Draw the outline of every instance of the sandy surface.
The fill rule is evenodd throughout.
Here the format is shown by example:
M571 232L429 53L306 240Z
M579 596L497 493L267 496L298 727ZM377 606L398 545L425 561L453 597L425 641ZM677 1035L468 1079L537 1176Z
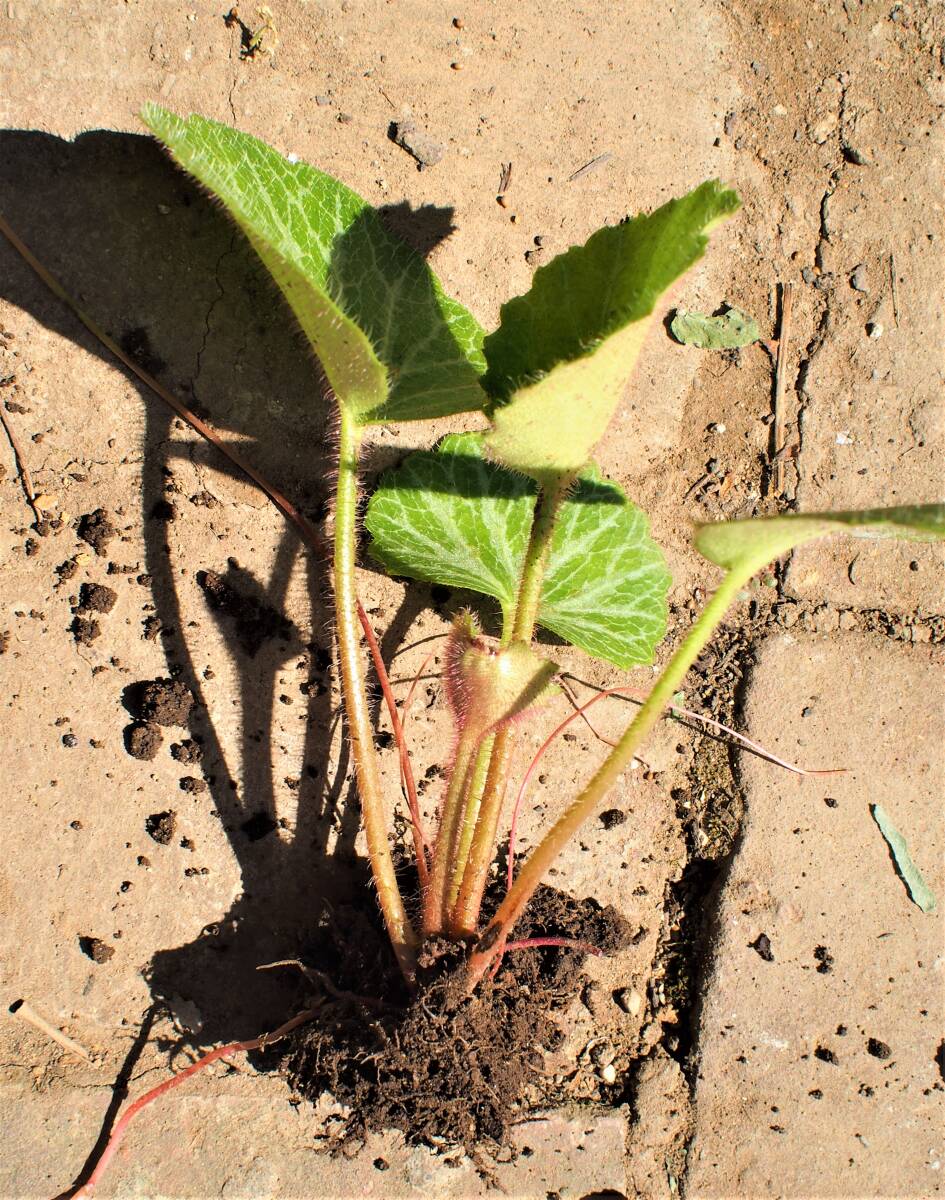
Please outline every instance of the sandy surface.
M941 169L945 96L942 8L928 4L762 3L617 4L274 3L273 54L240 59L240 34L211 5L3 3L0 18L0 211L88 311L316 517L325 503L329 417L288 318L243 241L143 135L135 113L145 99L230 122L337 175L377 205L434 206L454 230L430 256L444 284L490 328L538 263L597 229L717 174L738 188L745 203L673 299L688 309L736 303L777 333L777 284L791 284L783 497L769 487L773 369L760 345L729 360L652 337L599 462L649 512L674 574L671 633L678 634L714 576L687 547L691 521L767 511L920 501L943 494ZM12 1016L0 1021L0 1098L8 1128L0 1195L49 1196L73 1181L98 1137L124 1063L133 1095L165 1076L177 1037L202 1046L254 1034L283 1020L290 993L255 965L293 954L325 904L364 886L348 762L336 739L325 577L275 511L118 367L4 245L0 245L0 399L51 525L37 534L9 443L0 438L0 609L3 763L0 815L0 1000L23 998L101 1058L84 1065ZM745 789L726 752L678 726L664 727L612 800L634 819L609 831L596 823L560 865L555 885L617 904L642 933L622 958L590 967L599 984L571 1013L557 1070L572 1074L576 1113L553 1115L501 1180L509 1194L579 1196L610 1187L629 1195L932 1195L930 1135L905 1092L857 1115L862 1139L896 1125L906 1167L842 1177L827 1125L808 1115L783 1125L770 1166L751 1170L724 1150L756 1138L764 1088L719 1060L705 1019L734 992L791 1008L798 1038L817 1039L822 1018L805 976L775 971L728 936L733 899L719 886L748 868L753 824L728 865ZM846 764L866 741L874 768L843 784L861 811L892 764L925 762L941 782L941 746L929 737L934 690L888 741L874 706L845 703L833 684L859 662L881 663L885 704L915 694L945 632L941 553L926 547L841 543L806 550L750 596L686 693L696 705L758 721L777 742L780 677L817 695L812 766ZM485 1189L468 1160L455 1170L393 1138L340 1165L311 1151L325 1114L293 1109L281 1080L218 1070L170 1096L151 1127L131 1135L103 1195L473 1195ZM829 868L818 861L793 935L820 944L816 919L838 886L889 888L880 956L921 928L872 829L847 827ZM462 599L396 585L366 566L358 583L398 678L413 676L427 651L411 644L441 630ZM169 753L189 732L169 726L152 762L125 753L126 687L174 670L192 689L203 761L185 765ZM550 759L524 834L530 838L605 750L580 726L575 740ZM240 643L233 621L209 606L199 578L215 571L268 614L260 645ZM446 725L435 681L411 721L419 772L440 762ZM442 162L424 171L387 137L390 122L408 116L445 148ZM116 595L94 641L77 645L72 627L82 584L107 585ZM587 1048L594 1037L612 1043L620 1087L603 1108ZM405 426L377 433L372 472L428 435ZM773 905L794 895L796 861L774 854L763 867ZM101 556L76 535L77 519L103 508L117 530ZM933 870L941 812L900 821ZM844 910L847 943L864 957L875 919L866 903ZM795 638L777 669L747 670L771 631ZM923 950L916 980L942 1015L941 962ZM898 1038L919 1042L928 1020L892 998ZM866 963L844 972L851 1005L868 1005ZM594 684L615 674L566 651L560 661ZM941 1082L924 1062L922 1112L941 1102ZM501 167L512 162L506 208L495 203ZM173 836L156 842L154 817L174 813ZM598 721L606 735L620 727L618 708ZM157 996L172 1015L144 1018ZM113 953L90 959L90 937ZM817 1167L841 1177L820 1188Z

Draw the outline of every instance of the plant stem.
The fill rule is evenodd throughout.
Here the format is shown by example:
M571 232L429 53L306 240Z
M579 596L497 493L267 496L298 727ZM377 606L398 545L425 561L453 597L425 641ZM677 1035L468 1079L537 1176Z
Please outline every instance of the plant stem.
M372 874L388 933L401 970L409 984L414 980L416 935L405 912L388 841L378 761L371 726L360 647L357 599L355 585L357 487L357 462L361 430L341 405L338 476L334 528L334 570L336 630L342 685L352 756L355 766Z
M424 897L423 930L425 935L439 934L445 928L449 875L458 841L461 821L477 743L475 734L467 728L461 732L455 753L448 788L442 805L440 823L434 850L433 867L430 885Z
M468 857L449 925L451 935L458 936L474 934L477 930L479 913L491 863L494 858L498 824L506 791L513 750L512 726L507 725L496 733L492 748L488 773ZM531 642L540 605L541 591L559 507L572 481L570 477L559 476L543 489L531 532L513 617L503 628L502 645L516 640Z
M558 476L543 487L534 522L531 531L516 602L511 630L508 635L503 631L503 642L518 640L531 642L540 604L542 586L559 506L572 482L571 476Z
M467 970L467 987L472 990L502 947L515 923L551 864L583 822L591 816L602 799L616 782L667 705L692 664L704 648L733 600L754 571L737 570L727 574L700 616L676 651L654 687L616 746L580 794L531 853L470 958Z
M455 904L464 875L491 763L495 735L487 735L479 745L472 771L455 853L452 855L446 894L447 912ZM448 920L448 928L452 929L452 922Z

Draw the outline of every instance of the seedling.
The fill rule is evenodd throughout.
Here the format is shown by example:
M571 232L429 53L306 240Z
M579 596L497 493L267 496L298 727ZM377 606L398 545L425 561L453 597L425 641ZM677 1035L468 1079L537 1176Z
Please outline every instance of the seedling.
M650 662L666 630L669 574L643 514L591 461L620 402L663 293L703 255L710 231L740 206L736 194L712 180L653 212L601 230L536 272L530 291L503 306L499 327L487 336L469 311L446 295L424 260L397 239L370 205L338 181L241 133L195 115L185 120L149 104L142 117L177 162L220 200L249 239L287 300L323 371L337 406L337 470L331 546L338 663L371 869L390 942L407 986L416 986L419 950L425 938L444 938L467 947L463 984L469 992L500 962L520 915L558 855L603 801L667 707L733 601L759 570L805 541L837 533L925 538L945 537L945 504L777 517L701 526L695 548L724 572L719 584L607 758L515 872L510 852L507 893L485 925L479 915L501 835L512 818L514 730L555 693L558 668L534 643L538 626L622 669ZM420 421L459 413L474 414L481 431L449 436L434 448L413 454L382 479L366 510L371 556L394 574L477 592L495 602L495 627L486 633L471 612L460 613L448 635L446 687L455 728L435 834L424 830L403 733L373 632L358 601L355 584L360 449L365 430L382 423ZM419 898L403 894L392 854L390 814L399 798L384 793L368 701L362 631L387 700L398 748L420 886ZM268 489L315 546L320 536L272 488Z
M517 919L543 876L577 829L592 815L633 757L734 599L756 572L803 541L841 530L935 537L945 533L943 510L937 506L765 519L701 528L696 547L727 573L607 760L526 859L494 916L483 930L479 917L510 782L512 731L552 694L557 667L532 644L537 625L622 668L649 661L665 630L669 575L640 510L590 460L619 403L662 294L702 255L711 229L739 208L736 195L712 180L653 212L602 230L537 271L530 291L503 306L499 328L487 337L468 311L446 296L425 263L390 234L375 211L341 183L302 163L288 161L256 139L195 116L185 121L151 104L143 119L180 164L218 197L249 238L296 314L338 402L339 431L333 553L336 633L343 692L373 877L390 939L405 979L412 985L422 938L440 936L468 943L467 985L471 990L503 951ZM365 428L390 421L416 421L461 412L485 414L491 424L484 433L449 436L433 451L414 454L381 482L366 511L372 556L395 574L480 592L499 603L497 635L486 636L468 612L455 621L446 651L448 696L455 726L455 740L435 838L422 830L405 747L401 749L421 890L420 929L411 919L394 870L388 828L389 797L384 797L366 695L354 580L359 449Z

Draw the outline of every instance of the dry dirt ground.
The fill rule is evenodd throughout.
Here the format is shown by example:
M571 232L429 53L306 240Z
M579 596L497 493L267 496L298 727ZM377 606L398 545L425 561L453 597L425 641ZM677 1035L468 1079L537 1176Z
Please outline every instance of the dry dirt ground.
M681 348L658 328L599 460L648 512L673 569L671 639L714 580L687 545L691 521L779 510L921 501L942 496L944 15L941 5L852 0L652 3L274 3L263 52L247 57L224 4L3 2L0 8L0 211L90 314L312 514L323 512L330 447L327 412L287 317L242 240L143 135L135 113L146 98L230 122L339 176L376 204L434 206L452 232L430 255L444 284L490 326L541 260L712 175L733 183L745 201L673 300L690 309L736 303L778 333L777 285L790 284L782 494L772 485L772 362L760 345L727 357ZM318 912L364 887L348 763L336 737L325 578L272 507L118 367L5 245L0 245L0 403L39 500L35 520L7 434L0 438L0 696L3 706L0 1087L4 1134L0 1195L46 1197L71 1184L120 1103L186 1063L186 1049L255 1034L288 1016L288 982L255 966L293 955ZM929 547L847 542L808 549L755 587L686 687L692 705L735 719L805 766L850 766L848 776L798 781L676 725L665 725L611 800L630 820L591 826L559 866L555 885L618 906L639 933L625 955L587 967L593 980L566 1016L566 1039L551 1063L572 1104L524 1119L493 1181L511 1196L932 1196L942 1187L942 922L911 905L868 811L881 799L942 897L942 555ZM198 1196L482 1195L490 1189L468 1158L381 1135L350 1159L314 1153L337 1114L296 1104L282 1079L218 1066L153 1107L129 1136L100 1194ZM389 582L366 565L358 584L399 680L410 676L461 597ZM187 729L168 726L151 761L126 753L128 686L174 672L193 692L202 759L191 763ZM547 766L524 834L531 838L604 751L581 727ZM434 679L411 720L419 773L440 764L446 729ZM424 171L387 137L390 122L408 115L445 149L442 162ZM86 1064L5 1009L20 998L94 1054ZM373 472L429 433L406 427L381 431L370 456ZM242 596L242 618L208 602L207 571ZM564 651L563 662L593 684L614 674ZM115 533L96 548L82 537L101 508ZM513 164L505 208L495 201L503 163ZM603 733L620 726L619 704L599 719Z

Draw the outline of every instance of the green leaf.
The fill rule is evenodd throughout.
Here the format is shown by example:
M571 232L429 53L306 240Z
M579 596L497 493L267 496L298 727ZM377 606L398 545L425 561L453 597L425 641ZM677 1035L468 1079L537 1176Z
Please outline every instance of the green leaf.
M924 913L934 912L936 907L935 897L912 858L905 840L892 823L881 804L870 805L872 815L890 849L897 871L905 885L911 899Z
M658 545L648 536L648 521L642 510L630 502L619 487L601 479L595 467L581 476L573 495L561 506L542 589L538 618L540 624L576 646L625 669L652 661L654 650L665 634L668 613L667 596L671 578Z
M496 598L506 613L513 607L532 521L535 498L534 485L522 476L516 476L483 459L480 435L470 434L447 437L436 452L414 452L395 470L385 474L368 507L364 522L373 539L369 553L392 574L479 592Z
M867 537L891 537L925 541L945 538L945 504L920 505L810 514L794 514L704 525L698 526L694 539L695 546L704 557L729 571L737 570L749 575L803 543L830 534L844 532Z
M719 350L746 346L759 340L761 336L757 322L750 316L734 306L727 306L724 312L715 316L708 316L698 313L678 310L670 325L672 334L680 343L704 349Z
M436 453L416 452L383 478L368 507L365 523L373 538L370 553L392 573L494 596L508 615L514 606L533 519L536 491L533 482L484 460L482 437L474 433L445 438ZM654 648L665 632L666 598L670 578L658 547L648 538L646 517L615 485L601 480L596 468L587 472L561 507L544 580L538 623L575 645L624 668L651 661Z
M218 197L249 239L284 294L314 350L337 397L363 424L424 419L482 408L484 398L478 379L485 365L481 347L483 331L468 311L446 295L423 259L387 229L376 210L344 184L304 163L293 163L256 138L192 114L186 121L152 103L143 107L142 120L168 148L177 162Z
M487 439L489 451L499 462L546 482L552 477L575 476L587 463L624 392L645 337L659 296L704 254L709 229L739 208L738 196L710 180L686 196L669 202L654 212L596 232L583 246L573 247L536 272L530 292L503 305L500 326L483 343L488 367L482 383L493 400L493 430Z

